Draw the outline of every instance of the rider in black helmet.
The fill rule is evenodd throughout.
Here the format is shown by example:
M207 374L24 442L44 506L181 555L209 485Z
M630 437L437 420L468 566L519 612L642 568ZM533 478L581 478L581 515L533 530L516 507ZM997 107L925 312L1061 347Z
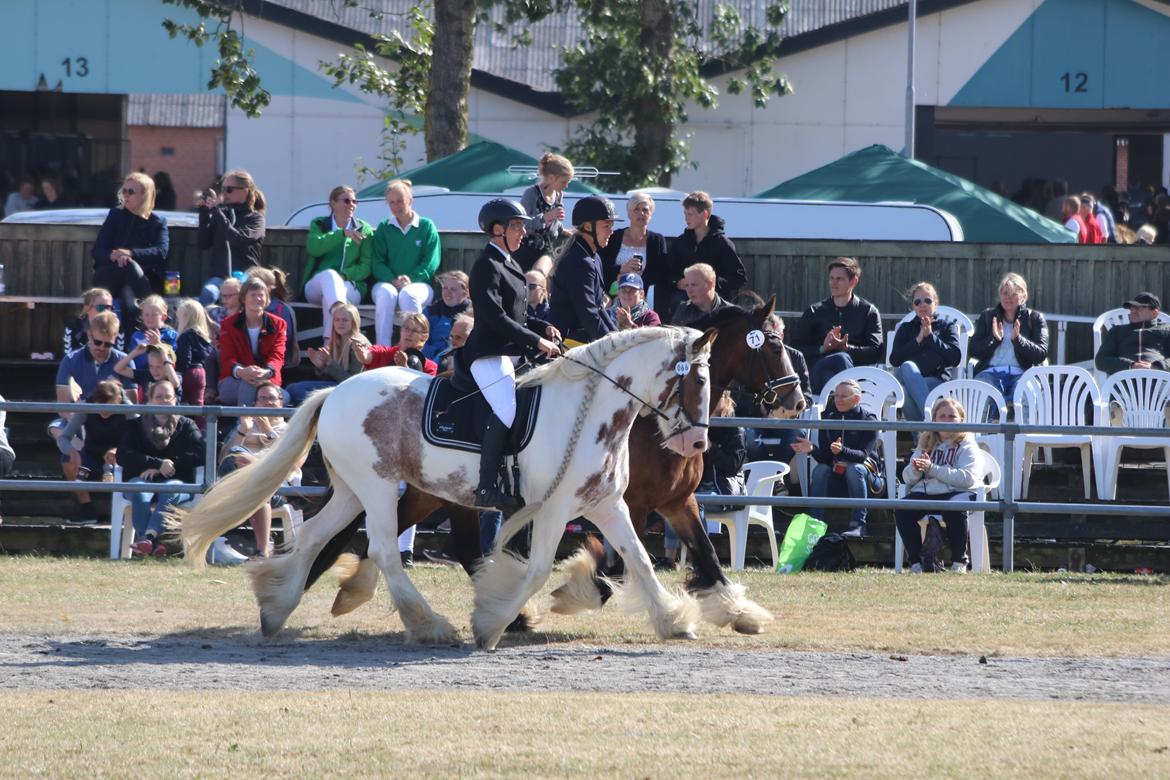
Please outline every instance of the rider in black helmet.
M501 198L490 201L481 208L478 224L491 240L471 267L469 288L476 324L458 358L470 371L493 412L482 441L479 483L475 495L475 506L495 508L508 515L524 505L522 497L510 495L500 489L499 476L502 456L516 412L514 368L514 356L532 356L538 352L551 356L559 355L560 332L549 323L526 316L527 292L525 275L511 255L519 246L525 234L524 221L528 215L516 201Z
M583 341L591 341L618 330L617 324L605 306L604 275L598 251L607 245L615 222L619 220L613 205L608 199L594 194L578 200L572 211L572 222L576 229L573 241L557 261L550 284L550 321L568 337Z

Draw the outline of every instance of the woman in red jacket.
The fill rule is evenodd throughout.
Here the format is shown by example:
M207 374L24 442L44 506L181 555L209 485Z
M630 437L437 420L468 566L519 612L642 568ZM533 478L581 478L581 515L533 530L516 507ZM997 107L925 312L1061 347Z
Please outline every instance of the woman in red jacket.
M243 306L242 311L223 320L219 337L220 375L218 386L220 400L223 404L249 406L254 405L257 387L267 380L281 386L281 373L286 347L286 325L283 319L266 311L269 301L269 293L266 283L258 278L251 277L242 284L240 295Z

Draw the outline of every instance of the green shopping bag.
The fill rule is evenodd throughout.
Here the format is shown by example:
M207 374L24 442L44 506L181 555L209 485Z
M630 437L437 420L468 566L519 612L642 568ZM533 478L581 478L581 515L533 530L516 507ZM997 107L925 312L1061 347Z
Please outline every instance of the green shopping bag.
M827 529L827 524L802 512L793 518L785 534L780 551L776 569L777 573L792 573L799 572L810 554Z

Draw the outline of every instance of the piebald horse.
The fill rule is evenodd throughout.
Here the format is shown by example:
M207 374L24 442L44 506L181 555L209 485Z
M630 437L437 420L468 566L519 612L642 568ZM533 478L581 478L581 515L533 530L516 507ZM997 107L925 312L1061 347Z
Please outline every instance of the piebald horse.
M531 442L519 456L520 490L529 504L505 523L493 552L476 571L472 630L478 646L493 650L504 630L548 578L565 521L580 514L595 524L624 558L632 595L646 606L657 634L663 638L692 636L698 612L693 596L670 594L655 577L649 557L635 533L623 495L629 479L628 436L638 415L654 415L664 446L691 458L706 450L710 397L708 358L715 331L703 333L687 328L646 328L621 332L568 352L562 358L518 378L518 386L543 385L544 391ZM424 400L431 378L408 369L388 368L362 374L311 396L293 416L279 442L261 459L217 482L191 511L176 514L188 560L200 566L211 541L257 510L273 493L317 439L333 486L333 496L312 520L303 525L287 554L249 563L264 635L275 635L299 601L310 564L322 547L364 508L372 558L385 577L388 589L411 642L447 644L456 640L456 631L447 619L435 613L404 572L397 550L397 493L400 480L451 502L471 507L478 473L478 455L427 444L421 432ZM503 544L530 520L533 524L530 558L524 562L503 551Z
M659 428L649 417L636 420L630 435L630 481L624 496L637 534L642 535L651 509L663 514L689 549L694 567L686 582L686 590L697 598L704 621L745 634L760 634L773 619L769 612L747 597L742 586L727 580L701 519L694 495L703 471L701 459L685 458L661 446ZM718 335L711 348L712 401L732 383L746 390L762 415L795 418L806 406L798 379L780 337L762 330L776 303L774 296L766 303L749 310L729 306L693 324L700 329L716 328ZM620 569L608 569L599 544L585 546L564 564L569 580L552 594L552 612L568 614L601 608L611 596L610 581L621 574ZM349 560L332 611L336 615L348 613L373 597L378 570L367 557L355 566ZM472 573L479 555L478 512L446 503L452 526L453 551L468 572ZM400 517L412 525L444 506L444 501L411 488L400 501ZM324 549L310 571L308 585L333 565L358 529L360 517ZM525 630L531 616L524 612L508 630Z

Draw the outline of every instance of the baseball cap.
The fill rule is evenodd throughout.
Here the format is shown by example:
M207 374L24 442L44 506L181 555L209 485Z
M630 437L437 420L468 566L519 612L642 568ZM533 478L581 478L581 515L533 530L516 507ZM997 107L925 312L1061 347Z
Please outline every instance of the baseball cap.
M623 275L619 279L618 287L629 287L641 290L644 289L643 281L640 275L633 273L628 273Z
M1131 299L1124 302L1123 307L1128 308L1136 306L1145 306L1158 309L1161 309L1160 300L1156 295L1150 292L1140 292Z

